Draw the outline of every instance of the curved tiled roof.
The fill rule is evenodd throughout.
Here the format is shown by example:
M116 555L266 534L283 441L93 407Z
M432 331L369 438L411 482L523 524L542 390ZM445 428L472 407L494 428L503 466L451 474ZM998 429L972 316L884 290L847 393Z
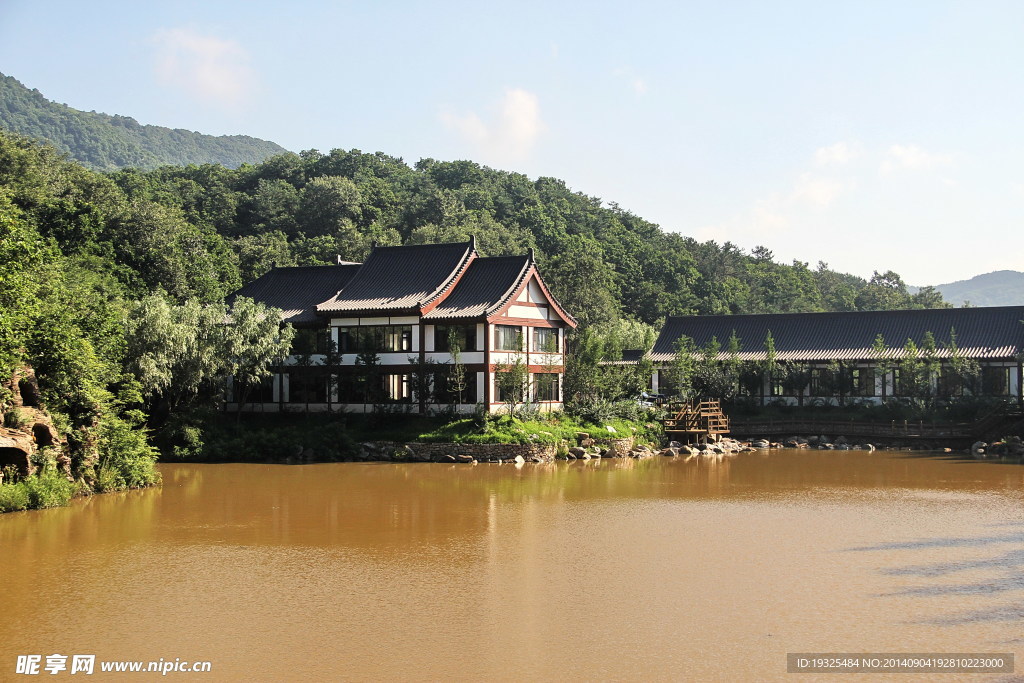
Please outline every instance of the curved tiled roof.
M714 335L724 350L734 330L741 343L740 358L746 360L763 360L767 357L764 345L768 332L772 333L778 361L870 360L874 358L873 346L878 335L882 335L891 358L900 358L908 338L920 347L926 334L931 331L939 347L938 357L949 357L950 330L955 330L957 347L965 357L980 359L1011 358L1024 351L1024 306L1004 307L821 313L668 317L650 356L655 362L667 362L674 356L673 343L683 335L691 337L699 348L708 344Z
M424 319L477 317L489 315L502 306L514 293L531 264L529 255L519 256L480 258L474 260L448 296L433 310L424 315Z
M250 298L262 303L282 310L282 322L293 323L313 322L317 319L315 308L318 303L338 293L350 281L360 268L360 264L293 267L277 267L229 295L225 300L229 305L239 296Z
M326 313L386 310L412 310L440 295L452 284L475 256L473 240L463 243L437 244L393 247L376 247L346 287L321 301L315 311Z

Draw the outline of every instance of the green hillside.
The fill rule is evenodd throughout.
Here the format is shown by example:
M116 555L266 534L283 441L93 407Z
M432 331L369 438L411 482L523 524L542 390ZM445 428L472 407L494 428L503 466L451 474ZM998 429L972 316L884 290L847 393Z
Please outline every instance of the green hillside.
M186 130L141 124L129 117L82 111L48 100L37 90L27 88L14 78L0 73L0 127L9 131L44 141L90 168L105 171L128 167L151 169L162 165L215 164L236 168L244 163L257 163L286 150L275 143L243 135L211 136Z
M213 164L95 172L32 139L0 131L0 375L7 378L25 364L35 369L43 399L69 443L71 472L95 491L138 486L153 482L152 451L140 426L146 423L167 453L200 453L207 416L212 415L228 376L258 384L269 363L285 354L291 335L278 329L277 316L242 298L225 309L225 295L276 265L311 265L364 260L373 242L385 245L462 241L475 234L482 255L498 256L534 250L547 284L581 324L572 341L577 351L566 371L567 408L582 414L613 415L605 409L614 401L635 414L635 396L649 373L601 369L600 360L618 360L623 348L649 347L665 315L910 308L946 305L932 287L911 294L897 273L880 273L868 280L830 270L825 264L779 263L764 246L747 253L730 243L698 242L568 188L563 181L496 170L467 161L420 160L414 167L386 154L349 151L286 153L235 169ZM0 413L13 424L20 418L0 390ZM226 327L218 324L228 317L241 323Z
M955 305L968 304L974 306L1004 306L1024 304L1024 273L1010 270L1004 270L979 275L970 279L936 286L935 289L941 292L946 300Z

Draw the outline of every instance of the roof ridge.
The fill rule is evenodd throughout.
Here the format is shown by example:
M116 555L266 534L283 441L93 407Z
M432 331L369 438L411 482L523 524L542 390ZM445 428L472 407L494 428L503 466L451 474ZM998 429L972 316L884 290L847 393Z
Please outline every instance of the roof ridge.
M441 287L436 290L433 295L422 301L418 302L418 308L422 309L424 306L428 305L436 300L448 291L459 279L459 275L465 272L469 265L479 258L475 249L475 241L472 240L467 243L467 252L460 260L456 267L443 283Z
M504 307L519 288L524 281L532 266L533 262L527 254L515 257L507 257L510 258L518 258L526 260L523 267L522 267L513 284L506 291L495 305L485 309L484 315L489 316ZM498 259L504 257L494 257Z

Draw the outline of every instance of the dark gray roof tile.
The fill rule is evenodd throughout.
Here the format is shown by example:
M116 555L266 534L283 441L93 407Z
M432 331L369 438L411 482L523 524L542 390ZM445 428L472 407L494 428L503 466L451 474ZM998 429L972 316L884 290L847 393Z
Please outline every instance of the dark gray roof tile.
M769 330L773 338L778 360L805 361L868 360L874 357L873 346L878 335L882 335L891 356L899 358L908 339L920 346L927 332L931 332L940 348L939 357L949 356L944 347L950 342L950 331L955 329L957 346L967 358L1011 358L1024 350L1024 306L1003 307L824 313L668 317L652 352L652 360L665 363L674 356L673 343L683 335L692 338L698 347L703 347L715 336L724 351L734 330L741 343L740 357L745 360L762 360L766 358L765 341Z
M424 315L424 319L440 319L477 317L490 315L506 303L521 283L532 264L528 255L518 256L479 258L474 260L448 296L433 310Z
M229 305L239 296L251 298L256 301L282 310L282 322L295 323L313 322L317 319L315 308L318 303L337 294L350 281L360 268L360 264L293 267L277 267L229 295L226 300Z
M340 292L322 301L315 309L322 313L359 312L381 310L411 310L443 294L467 265L474 251L473 241L463 243L437 244L390 247L376 247L346 287Z

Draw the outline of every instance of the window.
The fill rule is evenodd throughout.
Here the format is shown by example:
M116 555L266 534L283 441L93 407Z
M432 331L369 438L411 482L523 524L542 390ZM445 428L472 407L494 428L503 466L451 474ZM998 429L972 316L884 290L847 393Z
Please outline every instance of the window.
M338 403L363 403L367 402L367 378L363 375L346 372L338 376Z
M304 373L291 373L289 377L289 403L325 403L327 399L327 380L326 376Z
M533 351L553 354L558 352L558 329L537 327L533 329Z
M494 347L497 350L512 351L522 351L522 334L520 326L496 325Z
M412 351L412 325L397 325L395 326L364 326L338 327L339 353L388 352Z
M464 352L477 350L476 345L476 325L436 325L434 333L434 350L440 352L449 352L451 349L450 340L454 339L458 343L460 351Z
M825 397L834 395L835 384L833 371L828 368L819 368L811 368L810 387L810 395L817 397Z
M983 394L991 396L1004 396L1009 395L1010 379L1010 367L983 367L981 375L982 383L982 390Z
M407 324L402 326L389 326L383 328L383 333L384 339L383 350L387 352L411 351L412 347L412 328Z
M674 395L676 391L676 387L672 380L672 373L668 371L659 369L657 372L658 389L660 393L667 395Z
M327 328L296 328L292 344L291 354L296 355L323 354L327 352Z
M746 370L741 372L737 382L737 393L742 396L757 396L761 394L763 386L763 377L761 373L757 371Z
M894 395L905 397L909 397L918 395L920 381L915 378L915 373L906 371L902 368L893 368L893 385L895 389Z
M452 366L448 366L434 373L433 380L433 391L435 400L442 404L472 404L477 402L477 371L465 371L462 381L462 391L456 384Z
M384 383L384 394L386 400L396 402L411 402L410 383L410 375L406 374L388 374L383 377Z
M233 397L237 401L243 401L247 403L270 403L274 402L273 393L274 384L277 377L272 375L263 379L262 381L252 384L247 387L240 382L236 384Z
M875 373L874 368L854 368L850 370L851 384L851 395L864 397L875 396Z
M556 373L539 373L534 375L534 401L559 401L559 375Z
M938 381L938 392L940 396L962 396L964 393L964 383L962 378L953 368L943 365L940 369Z
M506 382L503 377L506 373L495 373L495 379L496 399L500 402L509 402L514 401L518 403L525 400L526 386L517 386L510 381Z

